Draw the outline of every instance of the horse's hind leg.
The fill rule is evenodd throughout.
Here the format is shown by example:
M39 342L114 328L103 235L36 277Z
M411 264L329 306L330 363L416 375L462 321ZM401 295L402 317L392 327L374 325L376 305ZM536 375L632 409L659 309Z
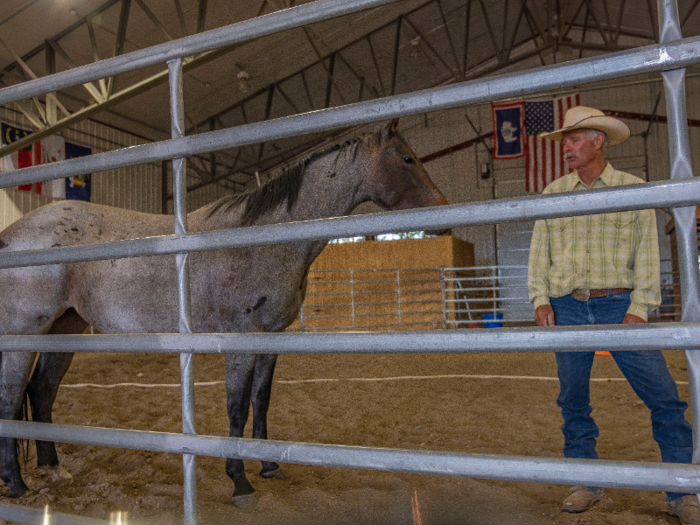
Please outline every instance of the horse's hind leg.
M3 352L0 362L0 419L13 420L19 419L26 386L36 357L36 353L18 352ZM22 479L17 453L17 439L2 437L0 441L0 477L9 488L11 497L20 497L26 493L27 487Z
M59 386L72 361L73 353L48 353L41 353L27 388L27 392L30 403L33 422L52 423L52 410ZM55 321L48 334L81 334L86 327L88 323L83 320L75 310L71 308ZM58 467L58 459L54 442L44 441L36 441L37 455L37 463L39 467ZM70 478L68 472L57 472L60 477Z
M252 389L253 423L253 438L258 439L267 439L267 417L270 401L273 376L277 359L277 354L259 354L256 361ZM260 475L265 478L270 478L285 479L285 476L277 463L263 461Z
M230 425L230 437L242 437L244 428L248 418L251 396L251 392L256 356L248 354L225 354L226 369L227 399L227 407ZM237 506L248 506L255 503L254 495L255 491L245 475L243 460L230 458L226 462L226 472L234 483L233 503Z

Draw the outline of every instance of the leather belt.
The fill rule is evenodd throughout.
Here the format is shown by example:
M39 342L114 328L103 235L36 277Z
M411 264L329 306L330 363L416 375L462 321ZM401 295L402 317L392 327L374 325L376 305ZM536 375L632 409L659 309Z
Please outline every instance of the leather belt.
M573 290L571 294L576 300L583 301L587 301L592 298L596 298L609 296L634 291L629 288L609 288L607 289L577 289Z

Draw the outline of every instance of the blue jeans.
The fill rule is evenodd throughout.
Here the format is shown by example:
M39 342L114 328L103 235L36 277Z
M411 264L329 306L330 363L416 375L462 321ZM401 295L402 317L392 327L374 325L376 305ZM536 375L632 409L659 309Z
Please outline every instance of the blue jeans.
M651 411L653 437L659 445L663 462L690 463L692 458L692 430L684 415L689 404L679 398L677 386L670 374L663 355L660 351L611 351L613 358L635 392ZM568 458L597 459L596 440L599 434L597 425L591 416L589 381L595 352L556 352L560 389L557 404L561 409L564 422L562 426L565 441L563 454ZM630 303L630 292L580 301L570 295L550 299L557 325L621 324ZM684 495L679 493L668 493L666 498L670 501Z

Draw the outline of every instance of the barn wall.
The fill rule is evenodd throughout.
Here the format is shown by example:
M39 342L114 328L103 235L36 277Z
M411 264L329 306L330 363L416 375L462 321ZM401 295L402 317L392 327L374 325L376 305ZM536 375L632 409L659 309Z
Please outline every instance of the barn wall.
M95 173L92 178L92 202L152 213L160 213L160 164L148 164ZM93 154L140 144L145 142L135 136L90 120L79 123L63 132L63 136L71 142L92 148ZM37 195L32 192L25 192L10 188L0 190L0 229L3 229L23 215L50 202L51 199ZM22 114L6 108L0 108L0 120L25 129L33 129L32 125Z

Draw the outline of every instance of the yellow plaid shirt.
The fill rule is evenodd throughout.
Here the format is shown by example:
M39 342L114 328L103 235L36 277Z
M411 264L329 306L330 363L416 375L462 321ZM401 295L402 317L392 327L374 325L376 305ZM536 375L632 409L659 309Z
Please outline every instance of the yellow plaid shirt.
M647 320L648 310L660 304L660 263L655 214L655 210L640 210L542 220L536 222L530 248L528 275L528 289L530 300L536 307L549 303L549 297L562 297L577 289L632 288L631 304L627 312ZM589 187L584 184L575 171L551 183L542 193L549 194L642 183L641 178L616 170L608 163L603 172Z

